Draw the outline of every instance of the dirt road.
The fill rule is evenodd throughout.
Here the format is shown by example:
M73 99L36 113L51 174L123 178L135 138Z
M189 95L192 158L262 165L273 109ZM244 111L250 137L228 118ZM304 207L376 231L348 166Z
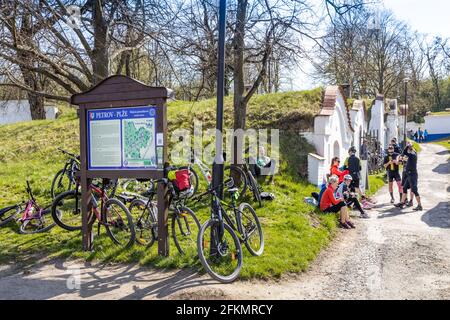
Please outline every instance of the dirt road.
M380 205L370 212L371 220L357 220L357 229L353 231L342 231L330 247L321 253L308 272L298 275L286 276L278 281L240 281L230 285L217 284L206 276L200 277L196 274L185 270L174 272L148 269L132 265L110 266L91 265L78 262L43 262L25 270L13 265L0 266L0 299L196 299L200 298L217 299L450 299L450 161L448 152L441 147L434 145L423 145L419 158L419 191L422 195L425 212L414 212L411 208L401 211L388 204L389 198L386 186L376 196Z

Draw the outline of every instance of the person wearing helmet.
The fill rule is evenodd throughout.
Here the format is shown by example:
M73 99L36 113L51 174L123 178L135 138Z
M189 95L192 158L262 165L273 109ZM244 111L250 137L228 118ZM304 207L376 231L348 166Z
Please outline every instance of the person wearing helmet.
M350 187L351 192L357 192L361 195L363 194L362 193L360 189L360 178L361 164L360 160L356 155L356 149L353 145L349 150L349 156L345 161L344 165L344 169L347 169L352 178L352 181Z
M406 204L407 190L411 189L415 197L418 204L414 211L422 211L423 209L421 203L421 199L418 190L418 182L417 159L417 153L414 149L411 143L408 143L402 155L407 158L406 164L404 169L406 173L406 180L404 184L402 197L401 202L396 205L395 206L401 209L405 208Z
M353 179L351 175L345 175L344 180L339 186L336 191L336 198L345 201L346 205L349 207L354 206L360 213L360 217L366 219L371 218L364 211L355 193L351 191L350 187Z
M391 203L394 204L395 200L393 190L393 182L396 181L398 189L400 195L399 197L401 200L403 191L402 184L402 180L400 176L399 169L399 162L398 160L400 155L395 152L395 147L392 143L388 148L388 152L384 159L384 166L386 170L389 183L389 191L391 198Z

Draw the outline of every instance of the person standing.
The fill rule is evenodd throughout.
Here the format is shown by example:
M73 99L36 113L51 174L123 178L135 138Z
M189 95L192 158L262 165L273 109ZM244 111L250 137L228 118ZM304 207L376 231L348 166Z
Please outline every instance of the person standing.
M399 172L399 164L398 159L400 154L395 152L395 147L391 144L388 148L388 152L384 159L384 166L386 170L389 183L389 191L391 198L391 203L394 204L395 202L393 190L393 184L394 180L397 184L399 193L399 198L401 201L403 191L402 182Z
M349 156L345 161L344 165L344 169L348 170L349 173L352 179L350 186L351 193L352 192L358 192L358 194L362 195L362 193L360 189L360 178L361 164L360 160L356 155L356 149L353 145L349 150Z
M401 147L399 146L397 142L397 138L393 137L391 141L391 146L392 144L394 148L394 152L398 154L399 156L402 152Z
M426 128L424 131L424 140L426 143L428 136L428 132Z
M403 156L408 158L407 159L405 167L407 177L405 178L407 179L404 184L402 197L401 202L395 206L401 209L404 209L406 205L406 197L407 191L410 187L414 195L418 204L416 208L412 209L415 211L422 211L423 209L421 203L421 199L418 190L418 179L417 162L418 156L417 158L417 153L414 149L410 142L408 143L403 153Z

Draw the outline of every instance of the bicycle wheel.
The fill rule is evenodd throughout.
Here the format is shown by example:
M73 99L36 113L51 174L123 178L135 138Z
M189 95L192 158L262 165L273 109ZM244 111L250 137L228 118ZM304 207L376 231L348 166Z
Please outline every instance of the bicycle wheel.
M1 227L7 224L13 220L17 216L19 212L18 213L19 206L15 205L17 206L12 206L4 208L0 210L0 227Z
M263 253L264 249L264 238L262 229L258 218L254 209L247 203L242 203L239 207L237 214L237 219L238 227L244 239L244 243L246 247L251 254L255 256L259 256Z
M247 190L247 187L248 183L247 178L243 169L236 165L231 165L224 168L225 175L224 180L228 180L231 176L233 178L235 187L237 187L240 195L244 195Z
M243 262L243 255L240 242L237 236L231 227L226 224L224 224L223 236L219 237L219 221L208 220L201 228L197 240L197 248L200 260L203 266L210 276L216 280L223 283L229 283L234 281L239 276ZM215 239L216 245L211 249L211 239Z
M155 216L155 208L151 205L150 209L145 200L138 199L134 199L131 203L129 207L129 211L135 223L136 243L149 247L153 245L157 237L157 228Z
M82 201L81 194L78 190L71 190L60 194L55 198L52 204L51 210L51 214L55 223L62 228L66 230L71 231L81 230L82 226L82 222L81 205ZM59 211L59 215L57 214Z
M52 219L51 220L49 216L51 212L51 209L47 209L42 212L41 217L35 217L29 220L28 220L21 222L19 229L19 233L24 234L33 234L46 232L53 228L56 225Z
M123 203L117 199L110 199L105 202L104 207L104 211L102 215L103 219L102 223L105 227L108 234L114 243L128 248L132 246L136 238L135 235L135 230L132 217L129 211Z
M52 199L56 197L58 195L66 191L69 191L74 184L69 177L66 170L65 169L61 169L55 176L52 182L51 187L51 195Z
M194 212L190 209L186 207L181 207L179 208L175 208L172 217L171 225L172 233L173 238L176 246L180 254L187 254L191 252L195 252L196 248L196 243L199 231L201 227L200 223Z
M194 167L189 167L189 175L190 183L193 188L193 192L188 195L188 198L190 198L194 196L197 193L199 184L199 178L197 172L192 168Z
M260 208L261 206L262 208L262 202L261 195L259 190L257 181L256 180L253 175L249 172L248 176L249 184L251 190L254 196L254 200L258 202Z

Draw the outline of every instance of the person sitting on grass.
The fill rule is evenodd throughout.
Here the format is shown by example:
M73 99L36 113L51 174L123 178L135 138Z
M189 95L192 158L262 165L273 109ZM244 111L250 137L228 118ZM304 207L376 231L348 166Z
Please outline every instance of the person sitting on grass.
M334 195L334 193L337 188L339 184L339 179L336 175L332 175L329 179L329 184L322 197L320 203L320 208L322 212L327 213L336 213L340 212L340 227L346 229L356 228L350 219L348 212L347 206L345 201L341 200L337 200Z
M370 218L368 214L364 212L364 211L355 193L351 191L351 187L352 181L353 179L351 175L346 175L343 182L341 183L336 191L336 198L345 201L348 207L354 206L360 213L360 217L366 219Z
M339 157L334 157L332 160L330 170L330 175L334 175L338 177L339 181L339 183L343 182L344 178L345 175L349 174L349 171L347 170L342 171L339 169L340 161Z

